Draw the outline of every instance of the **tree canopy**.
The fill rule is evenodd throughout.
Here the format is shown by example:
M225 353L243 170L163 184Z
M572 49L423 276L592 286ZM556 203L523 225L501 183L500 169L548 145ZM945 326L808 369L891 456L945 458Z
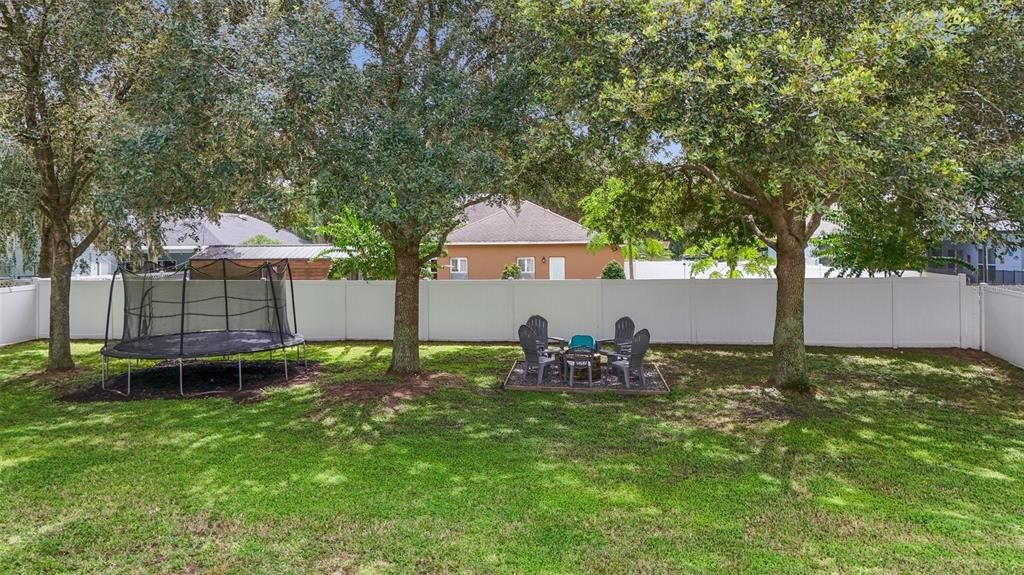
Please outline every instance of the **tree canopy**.
M418 282L422 268L442 251L448 233L460 223L465 207L484 202L500 203L517 194L519 183L528 176L521 160L525 155L527 130L531 123L528 75L516 53L518 42L513 14L503 12L503 5L481 1L415 1L400 3L379 3L348 0L337 3L313 4L280 20L275 33L272 77L266 77L276 95L284 132L291 143L290 158L306 172L291 174L288 180L314 182L319 206L328 213L342 214L373 226L393 252L397 294L391 372L418 372Z
M695 194L713 197L704 204L723 205L778 254L773 381L783 387L807 388L803 326L804 252L827 211L866 198L899 196L948 210L962 201L969 175L964 162L965 142L949 121L960 114L972 44L990 46L976 35L988 8L932 6L925 2L863 3L788 3L765 1L716 1L669 3L646 1L572 3L539 0L526 3L525 12L545 39L538 47L538 66L548 72L547 102L582 136L609 150L625 166L663 165L662 177L692 186ZM1019 20L1019 15L1006 10L999 18Z
M33 0L0 3L0 141L5 148L21 147L2 156L8 160L27 154L33 162L16 164L25 173L14 186L9 172L3 178L8 194L0 221L0 237L20 237L23 247L33 235L40 240L40 274L51 277L50 369L71 367L68 303L73 262L92 245L122 252L129 243L158 244L160 223L169 219L212 215L241 199L265 206L278 196L266 192L275 180L265 167L263 130L254 129L253 85L234 64L243 48L235 33L263 12L231 1L153 3L144 0L60 1Z

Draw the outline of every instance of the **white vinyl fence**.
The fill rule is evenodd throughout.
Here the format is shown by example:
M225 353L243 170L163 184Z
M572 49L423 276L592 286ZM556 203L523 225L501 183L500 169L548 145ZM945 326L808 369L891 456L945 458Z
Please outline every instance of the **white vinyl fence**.
M601 337L611 337L615 319L629 314L639 326L650 329L654 342L700 344L768 344L771 340L774 315L775 280L689 280L425 281L421 284L421 338L430 341L516 341L516 328L534 313L548 317L553 335L588 333ZM806 330L808 344L847 347L946 347L982 349L1024 368L1024 292L986 286L982 288L967 286L963 277L933 276L921 278L807 279ZM392 334L394 283L388 282L336 281L295 281L297 328L311 340L387 340ZM32 285L0 288L0 346L48 336L50 282L40 279ZM73 281L71 304L71 330L74 338L104 338L109 297L113 307L109 327L111 338L120 337L123 300L119 281L111 294L109 279L83 279Z
M36 284L25 286L0 287L0 346L27 340L35 339L38 335L37 324L37 300L38 292Z
M981 349L1021 367L1024 367L1024 292L987 286L982 293L982 310L981 327L983 335Z
M421 338L432 341L516 341L518 327L533 313L548 317L553 335L569 336L581 332L610 338L616 318L629 314L639 327L649 328L654 342L702 344L766 344L771 342L774 316L775 280L766 279L728 280L682 280L458 281L425 281L421 283ZM966 286L963 277L937 276L924 278L808 279L806 299L806 330L808 344L850 347L981 347L979 290ZM311 340L386 340L392 336L394 282L334 281L295 281L295 295L298 330ZM0 344L48 336L50 282L42 279L32 286L0 292ZM71 303L71 331L74 338L104 338L110 282L102 279L76 279L73 283ZM120 337L123 300L120 283L116 281L111 300L110 337ZM1022 345L1024 337L1006 339L1005 346ZM1024 332L1024 326L1018 321L1014 327Z

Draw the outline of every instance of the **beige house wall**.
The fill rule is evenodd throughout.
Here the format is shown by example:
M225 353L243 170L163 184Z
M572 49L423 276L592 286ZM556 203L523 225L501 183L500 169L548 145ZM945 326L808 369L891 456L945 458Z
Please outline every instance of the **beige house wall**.
M602 269L610 261L614 260L623 263L622 251L616 248L606 247L595 253L588 252L586 244L497 244L495 245L447 245L447 257L438 258L438 279L449 279L449 266L450 258L463 257L468 259L468 279L485 280L500 279L502 271L506 265L515 264L518 257L533 257L535 261L535 279L549 279L549 257L565 257L565 279L594 279L600 277Z

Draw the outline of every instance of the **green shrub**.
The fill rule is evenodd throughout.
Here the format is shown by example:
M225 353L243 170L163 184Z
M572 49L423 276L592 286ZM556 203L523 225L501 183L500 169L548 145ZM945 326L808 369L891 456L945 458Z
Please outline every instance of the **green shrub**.
M625 279L625 272L623 266L618 261L612 260L603 268L601 276L602 279Z
M257 234L242 242L242 245L247 246L265 246L282 245L281 241L269 237L263 234Z
M502 279L519 279L521 274L521 270L517 264L510 264L505 266L503 270L501 275Z

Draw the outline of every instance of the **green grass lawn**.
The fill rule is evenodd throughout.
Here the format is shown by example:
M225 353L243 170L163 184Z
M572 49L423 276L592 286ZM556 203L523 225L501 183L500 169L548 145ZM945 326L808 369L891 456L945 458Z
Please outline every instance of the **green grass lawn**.
M97 343L77 343L73 349L84 370L62 381L36 377L45 360L45 343L35 342L0 349L0 573L737 573L1024 573L1024 372L977 353L815 350L811 356L818 398L786 398L757 385L767 374L770 356L763 348L659 348L658 361L674 393L658 398L507 392L497 388L517 353L512 346L424 346L425 368L458 375L460 381L414 397L350 402L335 393L360 380L395 387L383 374L389 347L375 344L336 344L311 346L310 357L322 363L316 382L265 390L262 401L239 403L224 398L88 403L60 402L59 394L97 382Z

